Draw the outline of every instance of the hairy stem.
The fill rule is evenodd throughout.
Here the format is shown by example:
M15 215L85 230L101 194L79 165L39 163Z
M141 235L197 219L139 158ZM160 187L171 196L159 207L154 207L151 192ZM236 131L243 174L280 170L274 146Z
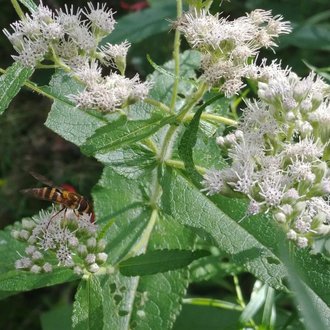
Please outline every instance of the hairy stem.
M174 75L175 75L172 93L171 103L170 104L170 109L173 113L175 109L175 105L177 97L178 86L179 82L180 66L180 33L177 28L175 32L174 43L173 56L175 65L174 66ZM182 0L177 0L177 19L180 19L182 15Z
M217 299L203 298L185 298L187 299L183 299L183 303L186 304L215 307L223 309L241 311L244 309L242 307L236 304L222 300Z

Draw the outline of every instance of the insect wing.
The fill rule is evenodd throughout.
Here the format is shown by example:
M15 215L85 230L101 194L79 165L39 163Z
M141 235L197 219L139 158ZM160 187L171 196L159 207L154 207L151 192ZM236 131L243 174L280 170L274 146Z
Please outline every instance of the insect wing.
M58 189L60 191L62 191L62 188L56 185L55 184L54 182L42 175L33 171L28 172L38 181L50 187L52 187Z

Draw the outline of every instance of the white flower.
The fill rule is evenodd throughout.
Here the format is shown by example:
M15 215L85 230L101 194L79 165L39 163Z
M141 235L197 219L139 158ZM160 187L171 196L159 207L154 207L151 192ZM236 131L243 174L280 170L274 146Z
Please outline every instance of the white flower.
M126 58L128 50L130 46L130 44L127 40L123 42L122 43L113 45L114 44L107 43L103 46L100 47L100 48L102 59L107 65L111 65L115 68L119 67L126 64Z
M222 171L211 169L213 170L209 170L204 174L202 184L205 188L201 190L206 192L207 195L213 195L217 193L221 192L222 189L224 185L224 183L222 175Z
M323 156L324 146L320 141L316 140L315 142L313 138L305 138L296 143L288 143L284 145L283 153L283 157L284 156L290 159L304 159L307 161L312 161L319 158Z
M15 266L18 269L28 269L32 272L50 272L53 268L53 256L50 262L45 262L50 255L55 255L59 266L72 268L76 266L82 269L89 268L89 265L95 263L104 263L106 259L104 250L105 246L104 242L97 239L97 228L96 224L91 222L91 214L78 214L74 210L66 209L59 211L54 208L50 211L41 211L38 216L33 217L33 226L29 223L29 228L20 230L17 239L29 242L29 246L24 250L30 258L23 258L16 261ZM90 249L94 249L103 256L103 260L96 259L96 254L92 253L88 254L86 246L87 242Z
M88 2L88 8L87 8L83 11L85 15L88 19L91 25L92 29L97 29L101 31L104 35L106 35L112 32L114 28L115 23L116 23L113 17L113 13L111 8L106 8L107 4L105 3L102 4L98 3L97 4L95 9L94 6L92 2Z

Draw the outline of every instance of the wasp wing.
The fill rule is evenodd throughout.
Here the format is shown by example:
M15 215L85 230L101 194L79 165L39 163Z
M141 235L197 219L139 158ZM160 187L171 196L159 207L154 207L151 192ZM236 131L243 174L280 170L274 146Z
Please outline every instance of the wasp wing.
M33 171L28 172L38 181L50 187L58 189L60 191L62 191L62 188L56 185L55 184L54 182L42 175Z

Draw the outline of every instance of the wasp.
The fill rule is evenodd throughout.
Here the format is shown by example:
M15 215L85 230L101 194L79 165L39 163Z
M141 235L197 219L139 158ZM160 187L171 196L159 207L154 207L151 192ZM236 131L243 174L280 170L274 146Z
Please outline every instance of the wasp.
M81 195L76 192L67 190L60 187L55 186L54 183L49 180L43 176L33 172L29 173L37 180L46 185L46 187L24 189L20 191L24 194L38 199L55 202L53 203L62 204L62 208L57 214L68 208L73 210L76 214L80 214L84 213L91 214L93 219L93 209L91 203L85 197Z

